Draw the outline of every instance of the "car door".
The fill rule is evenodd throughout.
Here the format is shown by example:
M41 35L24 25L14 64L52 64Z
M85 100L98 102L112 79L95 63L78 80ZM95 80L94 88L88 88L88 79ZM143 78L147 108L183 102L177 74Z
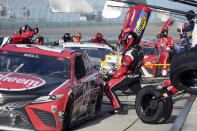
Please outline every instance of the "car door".
M96 79L100 77L100 73L99 73L95 70L94 70L92 65L87 57L84 57L84 59L86 66L86 75L84 81L85 83L86 81L86 85L87 85L85 89L84 90L84 103L86 106L86 115L92 113L96 112L95 111L95 107L96 101L101 90L99 85L99 81L100 80Z
M85 90L88 84L84 81L86 74L87 71L86 68L85 62L83 58L83 55L77 55L76 57L75 55L74 62L74 86L75 98L73 114L77 117L79 117L84 113L85 109L84 100L84 96Z
M97 97L95 97L97 93L94 89L96 87L95 85L95 81L94 81L98 74L98 73L93 71L93 68L89 61L87 57L83 55L82 55L75 57L75 83L75 98L76 100L74 105L75 107L75 113L77 117L86 116L87 116L87 114L91 112L93 106L92 105L93 97L95 98Z

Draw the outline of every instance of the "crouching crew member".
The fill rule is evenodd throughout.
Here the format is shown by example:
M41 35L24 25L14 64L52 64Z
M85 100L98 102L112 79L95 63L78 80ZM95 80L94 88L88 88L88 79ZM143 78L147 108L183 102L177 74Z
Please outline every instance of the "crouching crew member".
M134 7L130 9L127 13L126 18L124 23L123 30L120 35L119 42L123 47L125 51L125 53L123 57L122 63L119 69L114 73L113 74L113 78L105 85L104 89L105 93L110 100L113 106L114 110L112 113L123 114L125 114L124 106L121 104L115 92L117 90L127 87L131 88L135 93L139 92L141 88L140 79L141 75L140 74L140 70L142 63L144 55L143 51L140 45L139 44L143 35L144 31L150 15L151 9L148 8L140 5L141 6Z

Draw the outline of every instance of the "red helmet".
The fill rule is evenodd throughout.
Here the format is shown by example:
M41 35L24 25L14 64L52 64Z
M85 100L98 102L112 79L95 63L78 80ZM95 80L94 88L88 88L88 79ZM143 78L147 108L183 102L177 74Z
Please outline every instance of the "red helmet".
M77 36L80 40L82 36L81 33L78 33Z
M125 32L120 39L120 43L126 51L128 50L136 44L137 38L138 38L136 33L134 32Z
M31 28L27 25L24 26L19 29L19 34L23 34L24 33L32 31L31 30Z
M102 33L97 33L96 36L98 38L102 38L103 37Z

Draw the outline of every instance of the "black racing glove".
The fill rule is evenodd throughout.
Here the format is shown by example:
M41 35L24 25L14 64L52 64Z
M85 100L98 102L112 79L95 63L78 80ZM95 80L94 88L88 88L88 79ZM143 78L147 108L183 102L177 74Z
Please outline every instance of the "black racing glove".
M178 27L177 32L181 32L181 29L179 28Z
M39 28L37 26L34 30L34 33L37 34L38 34L39 30Z

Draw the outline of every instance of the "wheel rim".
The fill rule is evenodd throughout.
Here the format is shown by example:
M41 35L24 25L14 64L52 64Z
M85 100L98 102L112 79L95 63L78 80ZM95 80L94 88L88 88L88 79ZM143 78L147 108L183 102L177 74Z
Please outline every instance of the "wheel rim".
M155 96L151 94L146 94L148 95L144 95L141 101L141 111L143 115L148 116L149 116L149 117L154 115L157 110L157 106L158 106Z

